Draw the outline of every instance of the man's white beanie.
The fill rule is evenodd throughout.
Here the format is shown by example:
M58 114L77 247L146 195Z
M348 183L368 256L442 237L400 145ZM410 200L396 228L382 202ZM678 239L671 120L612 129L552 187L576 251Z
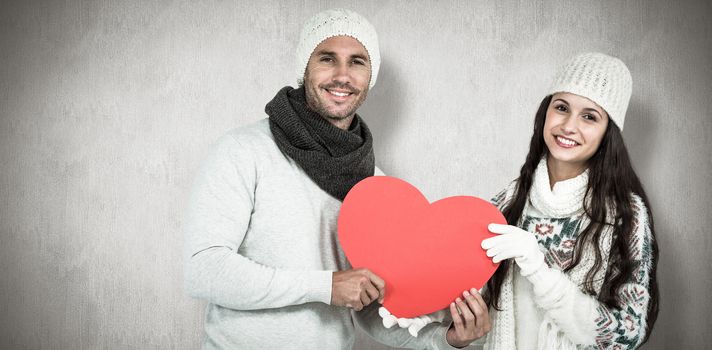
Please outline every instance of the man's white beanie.
M352 37L359 41L367 50L371 64L370 89L374 86L378 74L380 63L380 57L378 39L375 29L365 18L355 12L349 10L336 8L324 11L315 15L304 23L296 51L296 66L297 80L298 84L303 84L304 76L309 59L315 48L322 42L331 37L343 35Z
M603 108L620 129L623 129L626 112L632 92L632 77L627 67L620 59L600 53L583 53L570 58L559 72L551 88L549 93L567 92L588 98Z

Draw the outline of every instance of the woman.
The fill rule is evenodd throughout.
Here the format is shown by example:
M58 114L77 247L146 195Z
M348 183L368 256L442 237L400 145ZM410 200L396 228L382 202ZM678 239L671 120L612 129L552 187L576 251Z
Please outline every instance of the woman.
M489 229L498 236L482 241L482 247L493 262L502 264L487 284L483 294L491 316L491 331L487 333L485 349L572 349L588 347L622 349L635 348L646 341L657 317L658 295L656 278L657 248L649 202L638 178L632 167L621 135L632 86L631 74L621 60L599 53L586 53L572 57L558 74L548 96L544 98L536 115L529 153L517 179L493 199L511 225L490 224ZM400 326L409 326L414 334L427 322L442 318L443 311L413 319L398 319Z
M577 346L620 349L635 348L646 341L657 317L658 295L656 278L657 246L649 202L631 163L621 135L632 86L631 74L621 60L599 53L585 53L571 58L557 77L549 95L542 102L536 115L529 153L517 179L492 200L513 226L491 224L490 231L500 235L482 241L482 247L493 260L502 264L487 285L486 301L492 312L492 330L487 337L487 347L494 349L573 349Z

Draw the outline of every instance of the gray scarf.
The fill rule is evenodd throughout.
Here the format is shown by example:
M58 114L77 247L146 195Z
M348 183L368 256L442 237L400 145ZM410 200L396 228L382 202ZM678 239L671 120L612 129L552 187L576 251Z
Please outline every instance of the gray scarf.
M269 117L270 128L279 149L296 162L319 187L334 197L342 201L350 189L361 180L374 174L375 160L372 145L372 136L365 122L356 114L348 130L343 130L333 125L323 117L308 108L303 86L297 89L288 86L281 89L273 99L266 105L265 110Z

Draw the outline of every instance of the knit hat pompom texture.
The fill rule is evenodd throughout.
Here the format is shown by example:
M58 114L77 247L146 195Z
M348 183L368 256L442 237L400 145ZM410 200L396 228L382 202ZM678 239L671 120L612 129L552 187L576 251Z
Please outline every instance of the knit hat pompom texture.
M320 43L329 38L343 35L352 37L359 41L366 49L371 63L371 74L369 88L374 86L378 74L380 63L380 57L378 39L375 29L366 19L357 13L346 9L339 9L337 8L324 11L317 14L304 23L300 37L296 52L296 66L297 80L298 84L303 84L303 79L309 59L313 51Z
M627 67L620 59L600 53L583 53L570 58L556 77L549 93L567 92L588 98L603 108L622 131L628 105L632 91L632 77Z

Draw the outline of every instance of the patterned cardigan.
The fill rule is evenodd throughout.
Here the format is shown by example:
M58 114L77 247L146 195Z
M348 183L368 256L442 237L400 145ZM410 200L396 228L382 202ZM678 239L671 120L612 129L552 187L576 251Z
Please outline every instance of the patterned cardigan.
M563 300L568 302L557 302L558 306L548 309L545 302L538 300L541 296L534 297L537 303L558 328L558 337L567 339L568 346L558 346L559 348L596 349L633 349L640 345L646 334L647 328L646 318L650 299L649 288L653 260L652 247L653 238L650 229L646 207L639 196L632 194L635 212L634 219L633 237L629 243L629 247L634 264L634 272L618 291L616 297L619 307L610 307L587 295L583 290L583 277L590 266L582 263L584 271L576 268L567 272L561 272L572 263L575 244L579 234L588 224L588 218L582 213L569 217L557 218L535 215L525 209L518 226L523 229L536 235L540 248L545 254L545 260L550 270L563 276L564 283L575 284L576 288L551 288L547 286L535 286L537 282L533 281L535 290L539 287L548 289L546 298ZM593 337L587 337L587 344L573 340L583 338L574 336L577 324L582 319L571 316L579 311L584 303L596 309L590 315L596 315L594 320L586 320L585 323L593 322L590 328L583 325L577 329L595 329ZM493 203L502 210L511 198L516 181L492 199ZM512 344L501 335L488 337L486 348L493 349L509 348ZM615 268L615 262L609 262L606 256L604 267L600 274L596 274L595 290L600 292L602 279L608 269ZM514 320L495 316L492 322L503 321L507 323ZM610 242L609 236L608 246L603 249L605 256L609 250ZM493 325L493 333L499 328ZM542 343L539 339L540 348Z

